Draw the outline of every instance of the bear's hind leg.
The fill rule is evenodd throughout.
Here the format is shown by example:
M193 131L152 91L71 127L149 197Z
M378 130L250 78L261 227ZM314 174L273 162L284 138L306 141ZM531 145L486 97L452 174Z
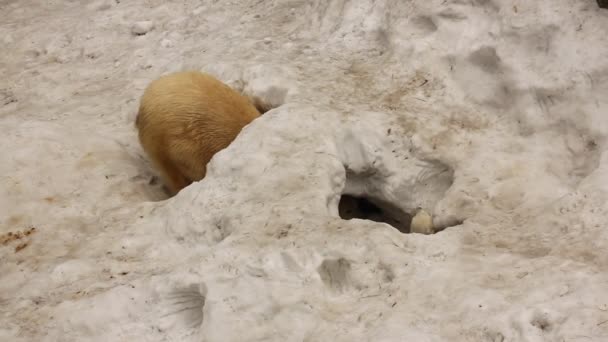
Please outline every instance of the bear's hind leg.
M186 177L185 177L176 165L170 161L165 158L159 158L157 161L160 170L165 184L169 191L171 196L175 195L181 190L193 182Z

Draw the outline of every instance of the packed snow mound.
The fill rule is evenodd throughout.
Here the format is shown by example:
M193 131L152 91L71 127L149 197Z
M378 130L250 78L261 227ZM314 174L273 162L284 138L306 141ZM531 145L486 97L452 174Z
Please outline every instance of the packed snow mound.
M0 55L0 121L2 154L0 192L0 341L531 341L603 341L608 339L608 260L604 256L608 243L608 97L608 12L592 0L439 0L231 1L93 1L85 5L68 0L40 3L0 2L0 39L6 52ZM206 178L167 200L160 180L139 145L133 122L144 87L160 75L187 68L209 72L253 99L265 113L245 128L233 143L210 161ZM341 208L358 196L384 204L392 220L404 220L400 229L371 218L344 217ZM417 226L428 218L431 226Z

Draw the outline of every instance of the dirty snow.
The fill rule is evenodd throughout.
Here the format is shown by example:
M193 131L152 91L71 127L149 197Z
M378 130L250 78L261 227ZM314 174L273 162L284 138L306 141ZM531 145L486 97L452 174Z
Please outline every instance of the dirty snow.
M38 1L0 1L0 154L0 341L608 341L608 332L608 57L608 12L591 0L374 0L162 1L158 0ZM133 121L141 94L148 83L162 74L187 68L207 71L273 109L244 129L234 143L211 161L207 177L168 200L137 140ZM419 207L432 215L437 234L404 234L388 225L364 220L342 220L337 213L341 194L364 195L383 199L412 214Z

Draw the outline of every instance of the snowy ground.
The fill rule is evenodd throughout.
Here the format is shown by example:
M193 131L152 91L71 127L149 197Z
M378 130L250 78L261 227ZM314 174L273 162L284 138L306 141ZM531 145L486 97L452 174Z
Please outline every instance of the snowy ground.
M599 9L595 0L355 0L179 1L143 0L57 1L0 0L0 261L0 341L574 341L608 341L608 10ZM248 126L229 148L215 156L206 179L167 201L138 143L133 121L144 86L163 73L186 69L209 70L229 84L276 107ZM431 213L437 227L450 227L434 235L404 234L385 224L339 218L338 203L341 194L358 192L384 199L409 212L419 206Z

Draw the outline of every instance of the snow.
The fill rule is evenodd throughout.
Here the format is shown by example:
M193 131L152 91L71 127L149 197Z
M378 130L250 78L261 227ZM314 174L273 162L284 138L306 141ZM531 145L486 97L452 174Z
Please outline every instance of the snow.
M214 1L89 1L0 1L0 147L0 341L608 341L608 153L608 12L591 0L456 0ZM138 142L133 122L144 87L159 75L188 68L207 71L271 109L246 127L232 144L212 158L206 178L168 200ZM437 234L404 234L384 223L338 217L338 204L342 193L381 198L412 214L420 210L431 215Z

